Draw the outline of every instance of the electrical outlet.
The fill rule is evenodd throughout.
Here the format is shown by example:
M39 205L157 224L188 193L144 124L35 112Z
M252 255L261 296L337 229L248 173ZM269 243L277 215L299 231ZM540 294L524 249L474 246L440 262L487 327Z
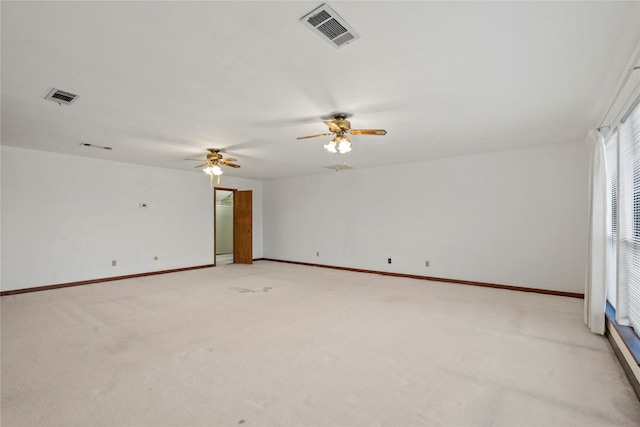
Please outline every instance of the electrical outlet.
M430 266L430 262L428 261L429 260L425 261L425 267L429 267Z
M112 260L112 267L115 267L116 265L116 260Z
M391 264L392 263L392 259L390 258L388 258L388 264Z

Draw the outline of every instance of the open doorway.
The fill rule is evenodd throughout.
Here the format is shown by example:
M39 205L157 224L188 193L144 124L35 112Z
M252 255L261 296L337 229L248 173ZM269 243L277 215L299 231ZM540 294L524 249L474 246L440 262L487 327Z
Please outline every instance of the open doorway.
M214 192L215 198L215 255L214 264L219 265L232 264L234 261L234 190L221 189L215 188Z
M253 260L252 255L252 190L240 190L215 187L214 192L214 264L252 264Z

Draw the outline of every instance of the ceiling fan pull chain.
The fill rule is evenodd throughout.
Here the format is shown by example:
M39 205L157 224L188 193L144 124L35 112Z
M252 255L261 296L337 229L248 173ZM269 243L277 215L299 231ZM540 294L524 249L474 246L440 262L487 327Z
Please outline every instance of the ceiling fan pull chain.
M217 181L217 185L220 185L220 175L218 175ZM213 178L212 176L211 178Z

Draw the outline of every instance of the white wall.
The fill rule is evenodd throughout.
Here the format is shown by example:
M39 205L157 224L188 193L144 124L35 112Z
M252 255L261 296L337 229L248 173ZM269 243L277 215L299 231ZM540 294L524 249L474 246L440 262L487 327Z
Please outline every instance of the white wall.
M180 171L2 146L2 189L1 222L2 290L9 290L209 264L213 263L213 194L206 176L188 171ZM254 217L260 234L262 225L262 204L261 182L240 179L236 184L241 189L254 188ZM254 241L254 254L262 255L262 235ZM260 209L255 209L255 199L259 199ZM141 202L149 203L147 208L139 208ZM116 267L111 266L112 259L117 261Z
M318 175L264 182L264 257L365 269L583 293L586 250L587 154L583 143L564 143L362 170L355 169ZM429 260L431 267L425 267L425 260Z
M586 207L587 157L582 142L548 145L431 161L263 182L223 176L220 187L253 191L253 258L264 257L358 268L576 292L583 292L586 233ZM2 290L7 290L207 264L213 261L213 195L208 181L196 173L107 161L1 146L2 184L1 222ZM138 208L140 202L150 203L147 209ZM431 261L431 268L424 267L424 260ZM112 258L119 263L111 268ZM394 264L385 263L390 256Z

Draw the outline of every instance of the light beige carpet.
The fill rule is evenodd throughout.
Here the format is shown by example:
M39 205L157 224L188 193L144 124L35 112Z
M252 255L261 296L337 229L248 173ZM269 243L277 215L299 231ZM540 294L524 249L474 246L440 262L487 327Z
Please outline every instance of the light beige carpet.
M640 426L640 405L605 338L590 333L582 324L582 300L261 261L250 266L234 265L12 296L2 297L1 328L1 426L238 426L437 426Z

